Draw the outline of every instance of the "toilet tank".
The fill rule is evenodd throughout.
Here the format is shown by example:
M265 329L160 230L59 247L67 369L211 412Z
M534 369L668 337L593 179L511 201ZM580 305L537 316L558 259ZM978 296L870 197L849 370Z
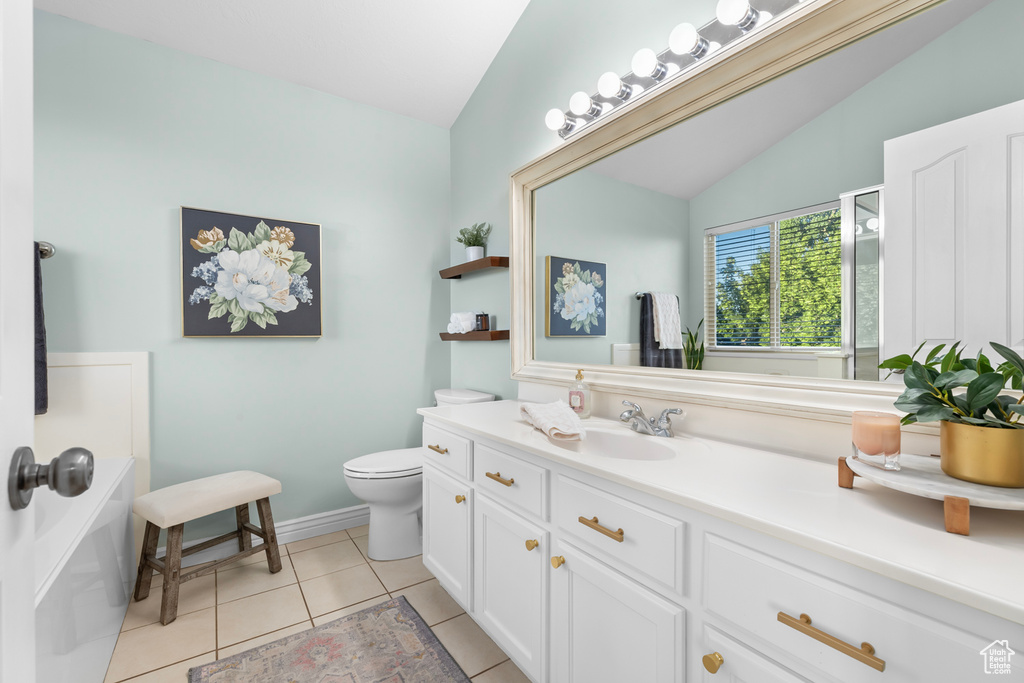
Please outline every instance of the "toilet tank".
M495 397L494 395L467 389L455 389L448 388L444 389L439 389L434 392L437 406L444 406L493 401Z

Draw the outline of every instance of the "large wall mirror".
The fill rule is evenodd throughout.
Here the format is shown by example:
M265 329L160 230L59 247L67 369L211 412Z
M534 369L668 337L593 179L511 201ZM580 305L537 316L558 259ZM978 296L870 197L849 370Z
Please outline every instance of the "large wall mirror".
M1019 0L810 2L796 8L787 25L766 31L697 73L516 172L513 185L513 376L547 382L564 379L569 366L591 367L604 387L672 392L680 380L834 391L891 398L894 388L880 383L879 360L925 338L938 342L971 337L972 329L1003 343L1020 344L1005 314L1023 301L1008 294L980 308L991 324L958 313L974 294L940 288L944 300L936 304L907 302L935 295L926 282L947 268L949 280L968 279L971 265L956 255L973 220L958 208L966 159L940 152L909 163L904 148L919 149L914 133L1024 100L1024 53L1018 39L993 40L995 27L1020 20ZM645 358L652 340L641 334L642 293L664 292L677 294L682 326L698 333L707 346L701 371ZM1004 182L1005 231L989 245L1003 265L986 274L994 288L1011 289L1011 260L1024 226ZM885 182L898 154L911 184L897 190L919 206L894 224ZM950 205L945 214L920 205L924 201Z

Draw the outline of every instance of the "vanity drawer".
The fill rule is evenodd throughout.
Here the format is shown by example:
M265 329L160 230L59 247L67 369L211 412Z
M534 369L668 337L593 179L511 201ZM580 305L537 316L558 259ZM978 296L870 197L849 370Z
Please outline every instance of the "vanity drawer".
M683 551L685 535L685 523L638 505L616 495L563 476L557 476L554 497L554 523L594 552L609 560L625 573L640 572L678 594L683 595Z
M479 444L475 454L474 480L477 490L517 508L523 512L546 521L547 517L547 492L548 470L526 462L519 458Z
M778 653L766 648L765 654L802 672L808 665L844 683L855 683L884 680L901 681L934 680L963 681L976 680L981 672L979 651L992 640L962 632L877 597L712 534L707 535L705 546L705 604L708 612L729 621L778 649ZM816 639L801 623L801 614L809 615L815 635L832 636L857 651L865 641L875 648L874 656L884 662L884 673ZM780 620L780 613L793 618L791 625ZM820 681L820 674L809 672L810 677Z
M471 475L471 460L473 443L470 439L453 433L430 424L424 423L422 431L424 446L427 450L426 455L430 461L447 470L465 479L469 479Z

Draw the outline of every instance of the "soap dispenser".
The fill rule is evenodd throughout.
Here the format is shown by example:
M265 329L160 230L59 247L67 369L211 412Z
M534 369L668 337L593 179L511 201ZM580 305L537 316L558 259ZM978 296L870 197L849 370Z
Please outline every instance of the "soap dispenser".
M569 406L577 413L579 417L585 419L591 417L591 392L589 387L583 380L583 372L581 368L577 373L574 383L570 386L569 395Z

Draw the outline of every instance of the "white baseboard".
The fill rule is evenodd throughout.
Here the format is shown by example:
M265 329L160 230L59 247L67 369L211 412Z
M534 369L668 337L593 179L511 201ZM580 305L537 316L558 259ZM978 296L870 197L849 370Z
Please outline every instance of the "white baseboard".
M285 544L362 525L369 524L369 509L367 504L355 506L275 523L279 546ZM226 558L237 552L237 546L229 541L182 559L182 568ZM212 537L192 541L184 545L184 549L200 544ZM159 547L157 552L160 557L165 553L165 547ZM257 544L263 541L257 537L252 537L253 543Z

